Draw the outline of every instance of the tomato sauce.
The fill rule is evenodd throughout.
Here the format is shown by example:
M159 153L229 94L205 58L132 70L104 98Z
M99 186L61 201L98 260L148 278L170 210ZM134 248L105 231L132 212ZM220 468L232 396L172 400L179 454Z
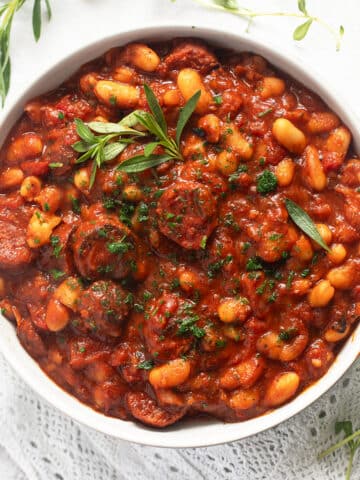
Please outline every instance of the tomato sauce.
M178 39L149 46L137 43L114 49L86 65L56 90L30 101L0 151L0 306L5 317L15 323L21 344L55 382L83 402L108 416L137 420L153 427L164 427L186 416L211 415L232 423L254 417L288 401L325 374L360 317L360 189L360 161L351 149L351 133L317 96L258 55L217 50L196 39ZM149 111L143 84L151 87L164 113L171 137L175 137L178 116L191 95L200 89L201 96L180 140L181 160L171 160L133 175L118 168L124 161L142 153L153 136L139 137L114 159L101 165L90 188L94 159L76 163L81 154L72 147L79 139L75 121L117 122L136 109ZM319 246L291 220L284 200L292 200L311 217L329 251Z

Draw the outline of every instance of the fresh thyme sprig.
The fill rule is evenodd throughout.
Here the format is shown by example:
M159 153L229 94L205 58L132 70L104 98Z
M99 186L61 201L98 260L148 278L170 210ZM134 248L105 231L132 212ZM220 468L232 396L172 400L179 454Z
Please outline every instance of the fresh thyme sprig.
M338 442L334 445L323 452L318 456L318 459L321 459L336 451L342 447L347 445L350 451L349 461L347 467L345 476L345 480L350 480L351 476L352 468L353 464L354 456L357 450L360 446L360 430L353 432L352 421L341 421L335 423L335 433L338 434L341 432L345 432L345 438Z
M320 18L309 14L306 5L306 0L298 0L297 4L299 12L258 12L238 5L237 0L194 0L198 3L205 6L223 11L225 11L243 18L248 21L247 32L255 17L289 17L298 18L304 21L293 31L293 39L297 41L303 40L307 34L311 26L316 23L323 26L334 38L336 42L336 50L340 49L341 42L344 32L344 27L341 25L338 30L337 30Z
M143 154L132 157L121 163L117 169L129 173L138 173L173 159L183 160L180 150L180 139L185 126L194 111L201 94L200 90L194 94L181 110L177 124L175 140L169 136L167 124L162 110L154 93L148 85L143 85L151 113L140 110L136 110L125 117L119 123L101 122L90 122L86 124L80 119L75 119L76 130L81 140L73 144L73 149L82 154L76 161L77 165L93 158L89 187L91 189L95 181L97 170L120 154L124 149L138 137L142 137L152 135L157 139L146 144ZM157 154L153 153L157 147L161 147L165 153ZM145 132L135 129L138 124L145 128ZM93 132L100 134L96 136Z
M0 29L0 94L2 105L3 106L9 90L11 73L11 61L9 52L10 48L10 38L13 19L16 13L24 4L27 0L11 0L0 6L0 16L1 20ZM34 37L37 42L41 36L42 16L42 0L34 0L32 15L32 24ZM50 20L52 14L50 4L50 0L44 0L48 19Z

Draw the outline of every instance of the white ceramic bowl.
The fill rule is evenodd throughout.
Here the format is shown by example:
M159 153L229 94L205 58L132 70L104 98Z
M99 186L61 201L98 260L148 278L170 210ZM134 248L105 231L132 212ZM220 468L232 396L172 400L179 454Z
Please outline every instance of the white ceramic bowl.
M42 372L36 363L21 346L17 338L14 327L5 318L0 318L0 348L6 359L24 380L43 398L67 415L89 427L118 438L143 444L165 447L193 447L214 445L241 439L277 425L305 408L327 391L344 373L359 355L360 333L360 324L344 346L326 375L287 404L262 416L244 422L228 424L212 419L188 420L162 430L156 430L131 421L127 422L115 418L107 417L83 404L60 388ZM262 55L273 64L317 93L342 119L352 132L356 151L360 151L360 125L351 111L339 97L338 93L329 91L324 80L319 78L317 74L311 74L301 62L288 58L269 46L261 43L244 34L230 34L216 29L169 26L167 27L149 28L126 32L96 42L65 58L51 68L18 99L4 120L0 136L0 144L4 141L9 129L19 117L26 101L57 86L79 68L80 65L100 55L109 48L140 39L149 40L164 40L179 36L201 38L211 43L240 51L250 51Z

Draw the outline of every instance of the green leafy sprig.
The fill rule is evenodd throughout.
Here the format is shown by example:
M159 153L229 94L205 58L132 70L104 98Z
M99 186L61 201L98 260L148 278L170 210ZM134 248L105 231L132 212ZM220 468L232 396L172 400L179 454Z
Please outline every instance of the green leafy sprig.
M180 141L184 128L194 111L201 94L200 90L192 96L181 110L177 123L175 140L169 136L167 123L162 110L154 93L149 86L145 84L144 87L146 97L151 113L147 112L136 112L135 115L142 126L152 135L157 139L147 144L142 155L135 156L126 160L119 165L118 169L128 173L137 173L156 166L173 159L184 160L180 151ZM153 152L158 147L163 147L165 154L154 154Z
M90 122L86 125L81 119L75 119L76 129L77 133L81 140L77 142L72 146L75 151L82 154L76 161L77 165L83 163L90 159L93 159L89 187L91 189L95 181L97 170L102 167L104 163L111 161L123 151L134 138L143 136L146 134L131 128L137 121L133 111L131 114L124 118L118 123ZM94 135L93 131L100 134L101 135ZM114 141L116 137L118 141Z
M329 247L326 244L322 238L316 226L309 215L298 205L290 199L285 199L285 205L289 215L295 224L308 236L320 246L328 252L330 251Z
M289 12L258 12L238 5L237 0L195 0L199 3L210 8L213 8L231 13L247 20L248 22L247 32L255 17L290 17L302 19L303 23L296 27L293 33L293 39L296 41L300 41L304 39L312 25L316 23L323 26L333 37L336 43L336 49L340 50L341 40L344 34L344 27L341 25L337 30L320 18L309 14L306 5L306 0L298 0L297 4L299 11L295 13Z
M197 103L200 97L200 90L192 96L182 109L178 119L175 139L169 136L167 124L162 110L154 93L148 85L143 85L151 113L140 110L136 110L125 117L119 123L103 122L90 122L86 124L80 119L75 119L76 130L81 140L73 144L73 149L82 154L76 161L77 165L93 158L89 187L91 189L95 181L97 170L120 154L124 149L138 137L142 137L152 135L157 139L146 144L143 154L132 157L121 163L117 169L129 173L138 173L173 159L183 160L180 150L180 141L183 130L195 109ZM157 147L161 147L165 153L157 154L153 153ZM144 128L146 132L133 128L139 124Z
M357 450L360 446L360 430L353 431L352 421L340 421L335 423L335 433L338 434L344 431L345 437L343 439L332 446L318 456L319 461L325 457L341 448L346 445L348 446L350 452L348 465L347 466L345 477L345 480L350 480L353 464L354 456Z
M1 21L0 26L0 94L2 105L3 106L9 90L11 74L10 43L11 29L13 20L16 13L24 4L27 0L11 0L0 6L0 17ZM40 39L42 23L42 5L44 1L47 14L48 20L50 20L52 15L51 8L49 0L34 0L32 15L32 24L34 37L37 42Z

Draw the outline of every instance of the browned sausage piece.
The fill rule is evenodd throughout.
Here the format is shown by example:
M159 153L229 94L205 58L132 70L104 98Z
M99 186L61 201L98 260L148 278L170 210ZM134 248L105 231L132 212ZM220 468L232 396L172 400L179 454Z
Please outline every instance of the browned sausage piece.
M156 355L159 360L167 360L177 358L188 351L193 343L194 337L188 334L182 335L180 327L183 320L186 320L189 316L191 305L187 302L175 294L164 292L161 296L150 301L145 314L144 331L144 337L148 351L153 355Z
M104 217L98 217L96 220L86 221L80 224L74 235L73 249L74 259L77 269L83 277L90 279L102 278L103 276L119 279L123 278L129 274L134 267L136 256L135 238L127 227L115 219Z
M33 356L37 358L41 356L46 355L47 351L41 338L37 332L36 332L35 328L30 319L24 317L19 323L17 329L17 334L21 343L26 350Z
M28 246L26 240L26 230L17 225L10 222L11 221L0 220L0 269L7 269L16 270L30 263L33 257L32 251Z
M121 333L121 326L129 311L129 307L126 301L126 292L118 285L110 280L102 280L93 283L89 288L82 292L78 305L78 309L81 317L84 321L82 327L85 331L91 331L97 335L107 335L113 337L118 337Z
M74 269L72 253L70 246L70 238L75 226L73 225L62 223L52 231L52 244L48 245L44 245L39 254L38 265L45 271L50 271L54 269L58 270L69 275L73 273Z
M159 219L159 228L163 234L183 247L187 249L200 249L203 245L216 226L216 202L210 189L204 185L197 182L188 181L183 183L179 181L166 190L161 197L158 205L157 212Z
M346 187L342 185L338 185L335 190L343 195L345 199L345 205L344 210L345 216L348 222L352 226L358 231L360 228L360 218L359 214L360 208L360 194L357 190Z
M65 128L55 129L51 130L47 138L47 145L44 153L41 159L50 166L53 175L58 176L64 175L71 170L72 164L73 166L78 155L72 147L72 146L79 138L76 132L75 124Z
M174 423L184 416L186 410L182 409L177 409L170 411L164 409L158 406L154 400L150 396L143 392L129 392L125 398L126 405L133 416L140 421L151 426L160 428L165 427Z
M352 160L351 160L344 166L343 171L341 177L341 183L348 186L353 187L358 187L360 184L360 159L354 159Z
M164 74L165 74L173 70L179 70L183 68L191 68L197 70L202 74L206 74L218 65L218 61L215 55L204 45L200 42L192 41L183 41L177 45L171 53L164 59L159 68Z

